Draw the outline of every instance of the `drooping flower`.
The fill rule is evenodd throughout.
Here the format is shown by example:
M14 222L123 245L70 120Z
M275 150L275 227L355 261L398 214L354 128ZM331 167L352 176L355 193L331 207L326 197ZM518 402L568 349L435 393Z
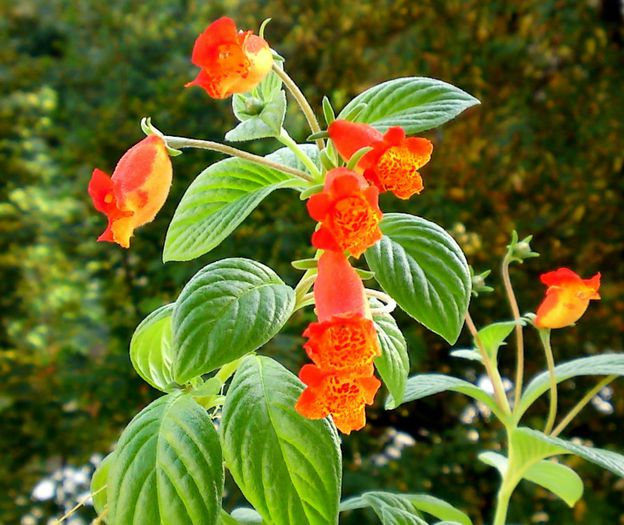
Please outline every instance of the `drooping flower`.
M315 304L319 322L311 323L302 335L310 339L303 346L311 360L323 370L346 371L363 375L372 375L374 358L381 355L381 351L361 280L344 255L340 252L327 251L322 254L318 263L318 275L314 287Z
M312 244L319 249L338 251L348 251L353 257L358 257L382 237L378 224L382 217L382 213L378 205L378 189L374 186L370 186L362 176L345 168L334 168L327 173L323 191L314 195L308 200L307 207L310 216L321 223L320 228L312 235Z
M372 147L371 151L367 152L357 164L358 171L362 171L367 180L378 187L381 192L390 191L402 199L408 199L413 195L421 192L424 187L421 174L417 171L429 161L432 153L433 147L429 140L417 137L406 138L405 131L400 127L390 127L384 135L368 124L355 123L343 120L336 120L328 128L329 135L338 151L345 160L349 160L354 153L365 147Z
M541 275L541 282L548 286L545 298L538 308L535 323L539 328L562 328L573 324L583 315L587 308L590 300L597 300L601 298L598 292L600 285L600 272L589 279L583 279L570 269L561 268Z
M88 188L89 193L96 209L108 217L108 226L97 241L114 242L125 248L129 247L130 238L133 234L134 229L152 221L165 202L172 182L172 165L163 139L156 135L150 135L135 145L125 153L119 161L111 177L99 169L94 170Z
M348 434L353 430L358 430L364 427L366 421L365 414L365 404L372 404L375 395L380 385L380 381L372 375L368 376L341 372L325 371L315 365L307 364L301 370L299 376L302 381L307 387L301 395L296 405L296 410L305 417L312 419L321 419L331 414L336 427L343 433Z
M268 44L263 38L253 35L251 31L238 31L233 20L227 17L222 17L208 26L202 34L196 39L192 54L192 63L202 69L194 80L186 84L186 88L195 84L205 89L209 96L218 99L226 98L235 93L243 93L249 91L262 81L271 69L273 62L272 54Z

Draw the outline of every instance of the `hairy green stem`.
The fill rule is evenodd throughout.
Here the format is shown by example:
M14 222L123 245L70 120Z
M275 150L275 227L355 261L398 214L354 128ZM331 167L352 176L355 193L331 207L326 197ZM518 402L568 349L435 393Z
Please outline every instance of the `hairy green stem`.
M603 379L582 398L559 423L552 432L551 434L554 438L559 435L576 416L591 400L595 396L606 386L619 376L611 375Z
M467 327L472 335L479 350L487 373L493 386L495 398L503 413L510 415L511 411L510 407L504 388L500 374L487 353L479 337L478 332L468 311L465 317Z
M301 109L313 134L315 134L321 131L318 121L312 109L305 96L296 84L284 70L274 63L273 66L273 71L278 75L292 95ZM323 150L325 146L323 139L318 139L315 141L319 150Z
M279 136L275 137L291 150L299 160L303 163L313 176L314 178L319 179L321 178L321 174L317 167L313 162L301 149L297 143L292 139L286 130L282 128Z
M307 182L313 182L312 176L305 172L270 160L264 157L257 155L235 148L215 142L174 136L164 136L167 145L175 149L190 148L205 149L222 153L254 162L294 176Z
M512 492L505 487L504 481L499 490L497 497L497 502L494 520L493 525L506 525L506 520L509 506L509 502Z
M544 430L544 434L549 434L552 430L555 421L557 410L557 382L555 374L555 367L554 358L550 342L550 329L540 329L539 332L547 363L550 386L550 398L548 418Z
M511 260L509 253L503 259L501 270L504 286L513 317L516 322L515 330L516 340L516 371L514 395L514 411L520 406L519 401L522 393L524 374L524 348L522 327L519 323L520 319L520 313L518 305L512 285L509 272L509 268Z

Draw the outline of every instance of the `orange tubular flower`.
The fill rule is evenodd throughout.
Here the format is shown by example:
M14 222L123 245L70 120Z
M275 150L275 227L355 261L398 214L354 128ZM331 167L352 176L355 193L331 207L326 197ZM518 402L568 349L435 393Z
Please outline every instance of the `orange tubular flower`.
M125 248L129 248L129 242L135 228L152 221L166 200L172 181L172 165L163 139L155 135L150 135L134 146L124 154L118 163L111 177L99 169L94 169L88 190L96 209L108 217L108 226L98 241L114 242Z
M404 130L399 127L391 127L384 135L370 125L340 120L336 120L328 128L329 135L341 156L348 161L354 153L364 147L374 148L364 155L358 163L357 170L362 170L365 178L378 187L381 192L390 191L402 199L407 199L415 194L419 194L423 188L423 182L418 169L425 165L430 159L433 147L429 140L416 137L406 138Z
M314 365L305 365L301 370L299 376L307 387L301 395L296 405L296 410L305 417L312 419L321 419L331 414L338 429L347 435L353 430L359 430L365 426L365 404L372 404L375 395L380 385L380 381L372 375L363 377L355 374L325 371Z
M192 63L202 69L193 81L186 83L186 87L197 85L205 89L209 96L218 99L226 98L235 93L243 93L249 91L262 81L271 69L273 62L272 53L267 43L263 38L253 35L251 31L239 32L233 20L227 17L223 17L210 24L196 40L192 54Z
M368 185L365 179L360 175L345 168L334 168L327 173L324 189L321 193L315 194L308 200L307 207L310 216L321 223L321 227L313 234L312 244L319 249L338 251L347 251L355 257L359 256L382 237L378 224L382 217L382 213L378 205L378 191L376 187Z
M573 324L583 315L587 308L590 300L597 300L601 298L598 292L600 285L600 272L589 279L583 279L574 272L566 268L562 268L541 275L541 281L548 286L545 299L538 308L535 323L539 328L562 328Z
M304 348L311 360L323 370L344 371L369 376L373 374L373 361L381 352L374 324L371 319L363 285L357 274L342 253L327 251L320 257L318 265L318 275L314 287L316 309L320 322L310 324L303 335L309 339Z

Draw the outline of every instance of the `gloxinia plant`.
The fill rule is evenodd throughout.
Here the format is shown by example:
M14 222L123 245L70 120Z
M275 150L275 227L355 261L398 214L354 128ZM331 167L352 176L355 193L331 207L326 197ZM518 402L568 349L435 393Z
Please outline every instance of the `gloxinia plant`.
M500 471L501 481L493 524L505 525L510 498L517 485L525 480L542 486L573 507L584 489L578 474L553 458L572 453L624 477L624 456L557 437L600 389L624 373L624 354L601 354L555 366L549 331L574 324L598 295L600 274L585 280L566 268L542 275L548 291L536 314L521 314L510 280L510 265L538 255L531 250L529 237L520 241L515 232L502 263L502 275L513 318L477 329L468 312L469 300L492 289L484 283L485 273L475 275L456 241L440 226L422 217L381 211L378 200L380 192L390 192L400 199L427 199L420 170L432 159L432 142L413 135L442 125L479 101L450 84L428 78L397 78L372 87L351 100L336 116L328 98L323 99L324 131L300 90L286 72L283 59L270 48L263 35L237 31L233 21L224 17L208 26L195 43L191 61L202 69L193 83L218 100L230 96L238 124L224 136L231 143L275 137L284 147L264 157L216 142L165 135L144 118L142 128L148 136L122 157L111 178L96 169L88 189L96 208L108 216L109 225L100 239L128 247L134 229L152 220L166 198L171 181L171 156L188 147L214 150L232 157L207 167L187 189L168 228L163 255L164 261L189 261L207 253L221 243L273 191L289 189L295 199L307 200L307 212L318 224L311 237L310 258L291 262L304 275L293 288L261 262L233 257L208 264L188 282L175 302L158 308L137 327L130 344L130 358L139 376L164 394L138 414L124 430L117 445L92 478L92 493L99 521L111 524L222 525L261 523L269 525L330 525L339 522L339 515L371 507L383 524L472 524L470 516L432 495L391 493L380 490L341 499L341 438L364 427L366 406L383 397L386 410L444 391L457 391L487 406L505 429L506 439L497 450L482 452L478 458ZM451 351L453 358L473 360L484 367L492 386L490 391L463 379L436 373L411 375L405 339L391 314L396 306L453 346L465 325L473 337L473 348ZM313 307L318 319L305 329L303 349L311 361L296 375L261 351L299 309ZM584 374L606 376L557 424L557 383ZM538 330L548 368L524 386L524 330ZM287 88L309 123L311 134L303 143L296 142L284 128ZM506 393L498 366L498 351L514 331L517 364L513 394ZM523 414L545 393L550 391L550 409L543 430L522 426ZM252 508L223 510L224 469L228 470ZM363 279L378 283L380 290L364 286Z

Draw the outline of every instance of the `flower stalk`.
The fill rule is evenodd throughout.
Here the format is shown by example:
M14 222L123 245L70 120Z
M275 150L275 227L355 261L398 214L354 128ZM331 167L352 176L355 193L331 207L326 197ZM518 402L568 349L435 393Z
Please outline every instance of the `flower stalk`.
M193 148L210 150L251 161L283 172L298 178L307 182L313 182L312 176L305 172L270 160L264 157L257 155L226 145L211 141L174 136L165 136L164 138L168 146L176 149Z
M283 69L274 63L272 67L273 71L278 75L292 95L301 109L313 134L322 132L315 114L305 96L294 81L291 78ZM316 139L315 142L319 150L323 150L325 146L323 139Z
M584 397L580 400L560 422L551 433L551 436L557 437L580 412L602 389L608 385L618 377L617 375L610 375L599 382L596 386L586 393Z
M503 259L501 270L504 286L507 297L512 313L513 319L517 323L515 327L516 351L516 369L514 399L514 409L519 406L519 401L522 391L524 376L524 351L523 330L520 322L520 312L511 281L510 277L509 268L512 258L509 251Z
M557 410L557 405L558 401L557 396L557 382L555 372L555 367L554 358L550 342L550 329L540 329L539 332L541 342L544 350L547 363L550 387L550 397L548 418L544 430L544 434L550 434L552 430L555 421Z

